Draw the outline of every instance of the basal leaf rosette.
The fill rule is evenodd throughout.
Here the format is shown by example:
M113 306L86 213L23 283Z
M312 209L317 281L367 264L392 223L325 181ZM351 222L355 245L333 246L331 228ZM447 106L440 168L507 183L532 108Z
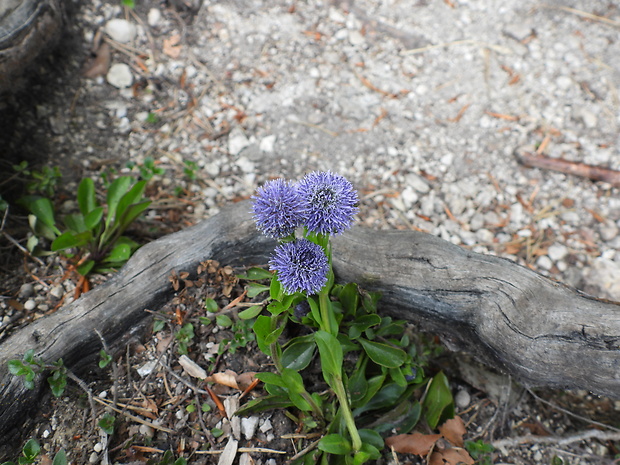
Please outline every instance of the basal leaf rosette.
M299 196L295 185L283 179L279 178L268 182L258 189L256 195L252 197L254 201L253 208L254 219L256 223L257 229L267 236L274 239L281 240L294 234L295 230L301 223L303 211L303 204Z
M330 267L328 259L322 247L304 238L281 244L275 248L273 256L269 263L271 271L277 271L277 277L288 295L298 292L304 292L308 295L318 294L327 282Z
M348 180L340 175L327 171L325 172L314 172L310 173L300 180L296 187L298 195L303 207L303 216L302 223L308 230L318 234L327 235L337 235L350 228L353 222L354 215L360 210L357 208L358 196L356 191Z

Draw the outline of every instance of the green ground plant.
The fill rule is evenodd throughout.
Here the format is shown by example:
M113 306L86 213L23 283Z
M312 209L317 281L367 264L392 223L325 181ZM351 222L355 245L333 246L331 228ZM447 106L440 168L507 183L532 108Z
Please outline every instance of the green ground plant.
M97 199L94 180L85 177L80 183L77 192L78 212L66 214L61 218L57 217L52 200L47 197L36 195L29 195L20 199L19 203L30 211L29 222L34 233L29 239L27 245L28 250L39 255L61 252L78 263L77 270L81 275L85 276L92 272L108 272L117 269L127 261L138 247L136 242L123 235L127 228L147 209L151 202L143 198L146 181L135 181L130 177L119 177L111 183L107 191L105 204L100 204ZM51 242L49 249L42 247L44 239Z
M22 448L22 455L17 460L17 462L12 462L10 461L2 463L2 465L13 465L34 464L36 460L41 454L41 447L35 439L29 439ZM68 461L67 460L66 454L62 448L61 450L56 453L52 462L52 465L67 465Z
M330 172L314 172L296 184L280 179L268 182L256 195L253 210L258 229L267 235L280 241L269 263L272 273L254 267L242 278L252 281L270 278L270 285L255 283L248 285L248 296L268 291L270 300L266 307L268 314L259 314L260 309L247 309L248 315L257 316L253 326L258 347L273 360L277 372L264 372L256 375L264 384L267 396L247 403L237 414L241 415L274 408L286 408L305 431L318 430L323 435L317 443L292 459L293 464L335 464L358 465L380 459L386 434L410 432L422 418L432 430L454 415L454 403L446 376L441 372L431 378L425 376L422 362L403 322L379 315L376 308L381 294L363 291L356 283L336 284L331 263L330 234L340 234L349 227L356 212L357 194L343 177ZM325 385L318 390L304 379L304 370L319 363ZM292 325L301 325L302 334L289 340L283 338L286 328ZM297 237L297 229L303 229L302 238Z

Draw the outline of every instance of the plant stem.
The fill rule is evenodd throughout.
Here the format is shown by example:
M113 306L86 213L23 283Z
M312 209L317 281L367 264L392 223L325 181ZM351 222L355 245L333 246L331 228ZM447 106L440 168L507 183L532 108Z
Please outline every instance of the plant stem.
M344 419L352 441L354 452L358 452L362 446L361 438L357 429L349 403L345 388L341 376L334 376L332 379L333 383L332 387L340 403Z

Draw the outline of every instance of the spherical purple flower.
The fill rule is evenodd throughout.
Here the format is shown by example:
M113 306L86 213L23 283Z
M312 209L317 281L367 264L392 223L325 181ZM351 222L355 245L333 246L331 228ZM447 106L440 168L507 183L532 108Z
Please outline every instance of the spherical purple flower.
M303 208L301 200L294 185L281 178L269 181L257 190L257 195L251 197L254 199L253 208L254 217L258 229L267 236L276 239L281 239L293 234L296 228L301 224Z
M289 294L297 292L306 292L309 296L318 293L326 283L329 270L328 258L323 251L322 247L306 239L300 239L290 242L281 244L275 248L270 264L270 270L277 272L277 276L285 291Z
M360 210L356 207L358 200L357 193L349 182L342 176L328 171L326 172L313 172L308 174L298 183L297 188L300 197L303 203L303 224L311 231L322 234L339 234L351 227L354 215Z

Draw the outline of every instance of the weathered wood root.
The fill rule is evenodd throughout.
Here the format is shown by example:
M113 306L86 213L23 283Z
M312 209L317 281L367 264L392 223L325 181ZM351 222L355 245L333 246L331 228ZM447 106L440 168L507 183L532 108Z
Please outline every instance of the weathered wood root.
M411 231L375 231L356 228L333 240L335 273L340 281L357 282L367 289L383 291L381 313L420 323L425 328L439 333L450 343L511 374L524 383L533 386L586 389L598 394L620 398L620 305L593 299L505 259L473 253L427 234ZM163 238L142 247L121 271L109 281L51 315L26 326L0 345L0 441L35 405L44 381L40 379L34 392L24 389L22 382L7 372L7 361L21 358L27 349L34 348L37 355L50 362L62 357L66 365L76 370L95 359L102 345L94 329L99 330L110 346L120 343L149 317L145 309L158 309L172 293L169 277L172 271L194 271L199 262L210 258L235 266L265 264L275 244L255 231L248 203L238 203L196 226Z

